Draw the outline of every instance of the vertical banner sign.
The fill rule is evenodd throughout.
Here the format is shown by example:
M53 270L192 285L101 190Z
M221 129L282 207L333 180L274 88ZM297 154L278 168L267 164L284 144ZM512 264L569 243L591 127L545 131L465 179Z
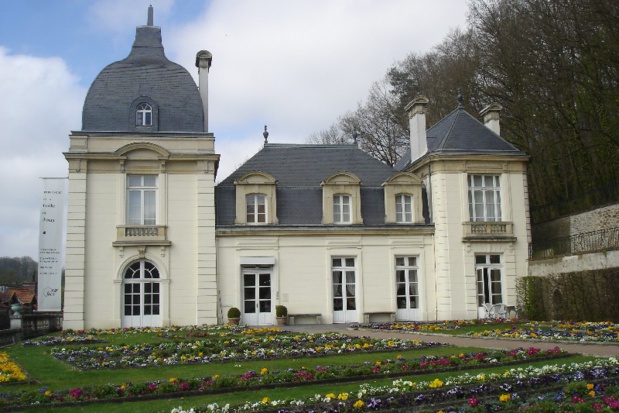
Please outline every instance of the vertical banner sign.
M63 231L65 178L43 178L43 194L41 208L39 239L38 289L37 293L38 303L38 311L61 311L61 288Z

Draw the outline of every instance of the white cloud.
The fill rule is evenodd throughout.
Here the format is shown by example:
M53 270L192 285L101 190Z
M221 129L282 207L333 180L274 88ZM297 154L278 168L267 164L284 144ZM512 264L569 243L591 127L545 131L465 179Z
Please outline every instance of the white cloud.
M266 122L273 131L273 139L291 142L302 141L313 132L327 128L338 116L356 108L357 103L365 98L372 83L382 78L390 66L411 52L424 52L440 42L450 29L464 24L465 2L443 1L426 2L402 0L364 1L335 1L323 0L301 1L212 1L209 8L191 24L164 37L167 51L172 50L171 58L182 64L195 74L194 62L195 52L207 48L214 56L209 80L211 129L219 139L236 139L236 134L258 133Z
M58 58L40 58L23 55L12 55L5 49L0 47L0 96L0 147L4 148L0 154L0 192L2 196L0 204L0 256L15 256L30 255L37 260L39 207L42 186L40 176L67 176L67 164L61 152L68 150L68 136L70 131L81 128L81 111L85 90L78 85L78 79L71 74L64 61Z

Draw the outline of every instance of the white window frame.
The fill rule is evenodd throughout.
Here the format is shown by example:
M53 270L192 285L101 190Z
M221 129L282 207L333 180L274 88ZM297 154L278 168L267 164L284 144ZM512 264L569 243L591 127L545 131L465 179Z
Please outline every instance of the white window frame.
M267 222L268 212L267 207L268 209L267 197L263 194L247 194L246 197L246 222L249 224L266 224ZM261 206L263 206L263 210L259 211Z
M136 112L136 126L152 126L153 122L153 113L152 106L147 103L141 103L137 105Z
M504 303L503 281L504 277L503 271L502 254L476 254L475 257L477 290L476 291L478 306L480 307L486 304L495 305ZM498 275L498 280L493 279L493 275Z
M348 194L337 194L333 196L333 222L336 224L352 224L352 197Z
M412 195L406 194L397 194L395 198L396 218L396 223L413 223L413 199Z
M502 220L500 175L469 174L468 177L468 192L470 221L475 222L501 222Z
M157 185L158 181L158 175L127 175L127 190L126 213L126 221L127 225L157 225L158 191Z
M396 305L398 310L416 310L420 308L420 269L418 264L419 258L418 256L396 256ZM400 298L406 298L408 300L403 307L400 304ZM404 284L404 294L399 294L399 290L400 284ZM415 297L415 305L411 307L410 302L410 297ZM400 275L404 275L404 281L400 281ZM414 286L415 291L409 291ZM412 277L415 281L410 281Z

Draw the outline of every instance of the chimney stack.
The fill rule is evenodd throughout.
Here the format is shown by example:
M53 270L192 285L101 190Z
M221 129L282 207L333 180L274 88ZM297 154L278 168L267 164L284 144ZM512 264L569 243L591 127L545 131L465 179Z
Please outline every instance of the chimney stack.
M498 135L500 136L500 112L503 108L500 104L496 103L492 103L480 111L480 114L486 127L487 127Z
M212 54L205 50L197 52L195 65L199 70L199 90L203 106L204 122L204 132L209 132L208 125L208 75L209 69L212 63Z
M427 152L426 119L426 107L429 102L428 98L422 95L419 95L405 107L409 117L411 161L411 163Z

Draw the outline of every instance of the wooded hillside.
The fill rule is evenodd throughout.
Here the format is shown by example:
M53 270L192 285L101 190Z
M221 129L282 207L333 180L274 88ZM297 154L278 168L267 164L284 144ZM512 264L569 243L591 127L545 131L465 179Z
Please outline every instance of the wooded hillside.
M475 115L488 104L496 102L502 105L501 135L531 156L529 175L530 204L533 222L541 222L559 216L582 211L618 200L619 175L619 3L615 0L472 0L469 4L468 24L466 28L453 31L428 54L413 53L387 70L386 76L374 84L365 102L359 104L355 111L342 115L332 127L309 137L309 142L331 142L352 141L354 135L362 148L392 166L405 150L408 143L408 120L403 108L418 94L426 95L430 100L428 119L429 126L457 108L456 95L461 89L466 109Z

